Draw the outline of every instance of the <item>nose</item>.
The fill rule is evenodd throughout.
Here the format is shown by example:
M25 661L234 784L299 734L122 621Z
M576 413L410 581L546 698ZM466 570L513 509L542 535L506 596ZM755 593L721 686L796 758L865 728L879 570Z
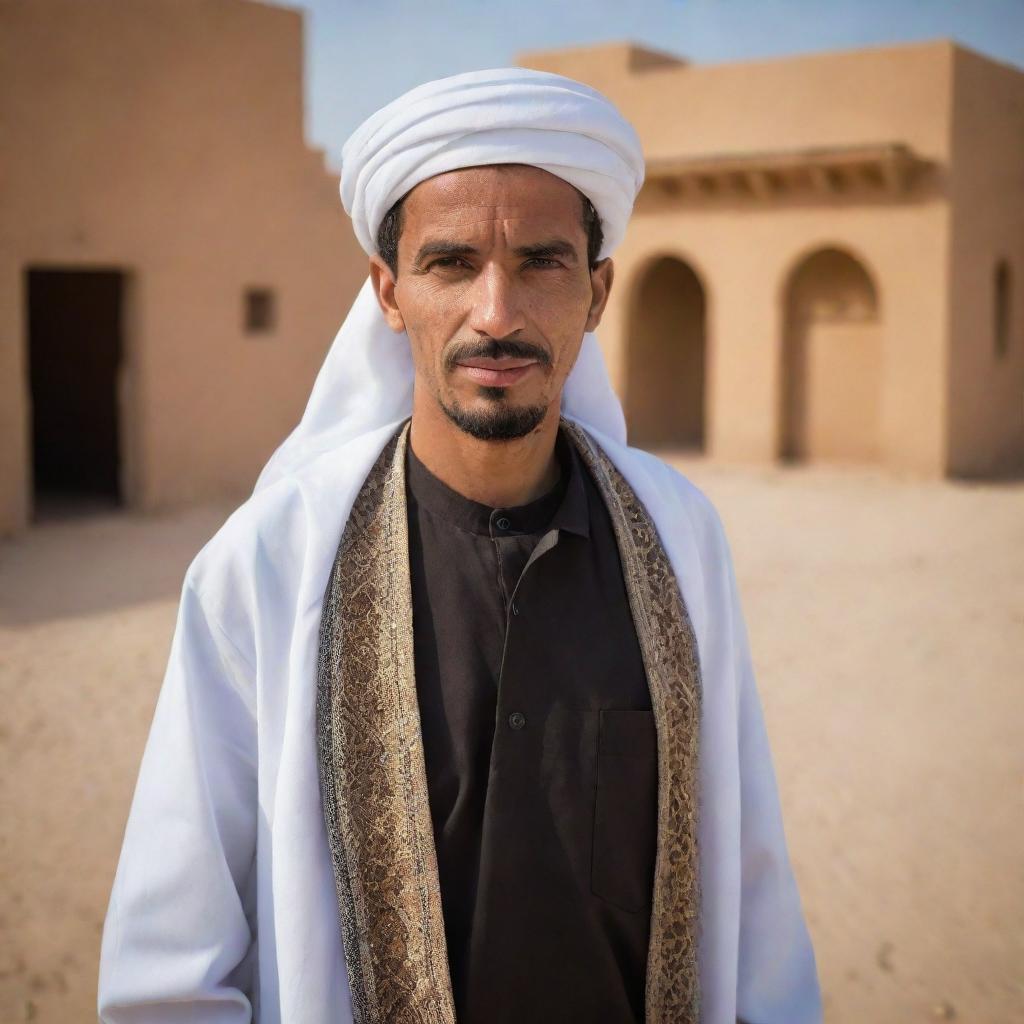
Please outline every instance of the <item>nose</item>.
M508 337L526 326L526 321L521 292L511 275L497 263L490 263L485 265L474 281L470 297L472 305L470 311L468 326L481 335L499 339Z

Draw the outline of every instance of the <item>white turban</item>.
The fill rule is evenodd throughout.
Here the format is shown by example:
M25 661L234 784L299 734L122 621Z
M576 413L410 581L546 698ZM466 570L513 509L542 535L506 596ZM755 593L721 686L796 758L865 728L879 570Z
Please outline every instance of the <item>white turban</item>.
M587 86L563 76L515 68L461 74L425 84L411 90L369 117L349 138L342 150L341 197L360 243L367 253L375 253L377 228L392 205L416 185L437 174L458 168L510 162L534 165L568 181L589 198L600 215L604 233L603 258L619 245L644 177L644 163L637 133L606 97Z
M435 175L460 168L500 163L520 163L542 168L569 182L590 199L600 217L604 236L602 259L620 243L645 172L637 133L606 97L585 85L560 75L517 68L504 68L456 75L416 87L373 114L349 137L342 150L341 197L364 251L375 254L377 228L392 205L419 183ZM368 278L332 345L317 378L301 422L270 459L257 481L257 490L364 433L400 422L411 413L414 373L408 336L391 331L385 322ZM611 387L597 339L588 332L562 394L562 413L613 440L626 441L622 408Z

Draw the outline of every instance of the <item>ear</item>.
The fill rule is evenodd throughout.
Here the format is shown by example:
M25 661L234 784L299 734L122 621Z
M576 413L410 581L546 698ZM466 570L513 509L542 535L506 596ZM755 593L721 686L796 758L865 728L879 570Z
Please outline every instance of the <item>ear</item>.
M613 282L614 268L611 258L606 257L595 265L591 270L592 299L586 323L585 330L589 332L595 330L601 320Z
M370 256L369 273L378 302L387 324L396 332L403 332L405 328L404 318L399 309L395 299L396 282L393 273L386 263L377 255Z

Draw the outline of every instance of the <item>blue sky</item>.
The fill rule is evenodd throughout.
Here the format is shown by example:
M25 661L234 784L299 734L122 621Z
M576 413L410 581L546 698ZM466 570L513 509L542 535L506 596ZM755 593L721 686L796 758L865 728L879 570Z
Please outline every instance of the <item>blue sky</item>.
M628 39L686 57L696 63L718 63L817 51L950 38L1001 61L1024 68L1024 0L428 0L281 0L280 5L306 10L307 134L311 143L327 150L333 162L349 132L366 116L413 85L443 75L513 63L519 51Z

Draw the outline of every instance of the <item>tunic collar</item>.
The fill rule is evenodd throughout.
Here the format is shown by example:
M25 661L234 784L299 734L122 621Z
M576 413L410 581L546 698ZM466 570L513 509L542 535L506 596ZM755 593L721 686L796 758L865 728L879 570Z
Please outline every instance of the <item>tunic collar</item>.
M430 512L464 531L484 536L497 537L539 533L546 530L565 530L583 537L589 538L589 512L580 457L560 426L554 449L562 470L560 480L550 491L525 505L510 507L494 507L471 500L450 487L433 474L414 453L411 445L407 445L407 485L411 497Z

